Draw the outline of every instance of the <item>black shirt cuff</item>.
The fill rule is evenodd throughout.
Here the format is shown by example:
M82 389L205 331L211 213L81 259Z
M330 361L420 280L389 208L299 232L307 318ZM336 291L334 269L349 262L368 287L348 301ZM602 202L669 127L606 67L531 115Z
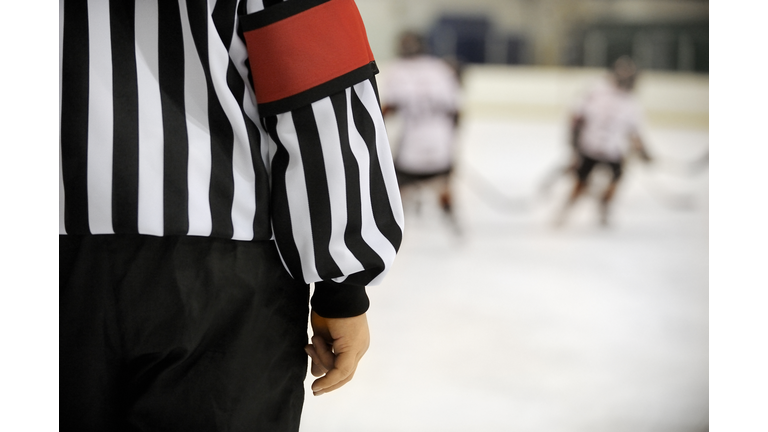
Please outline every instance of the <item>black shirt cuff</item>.
M313 311L324 318L345 318L357 316L364 313L368 310L370 303L364 286L332 282L328 281L315 282L314 292L311 301Z

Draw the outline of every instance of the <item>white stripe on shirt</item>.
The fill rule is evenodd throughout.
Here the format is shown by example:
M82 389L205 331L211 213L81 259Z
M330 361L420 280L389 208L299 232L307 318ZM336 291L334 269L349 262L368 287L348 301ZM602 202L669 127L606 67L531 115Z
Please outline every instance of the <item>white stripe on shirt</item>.
M361 235L365 242L387 263L393 262L396 252L389 240L380 232L376 224L371 204L372 200L370 193L370 160L369 151L364 140L354 125L351 103L351 89L346 89L348 104L348 108L350 145L360 168L360 187L362 207L362 222ZM368 285L379 283L386 270L372 281ZM377 147L381 145L377 131ZM369 106L365 104L367 111L371 112ZM363 96L367 96L367 92L362 92ZM376 152L381 153L380 149L377 148ZM396 204L392 204L393 208L397 208ZM380 109L377 102L376 110ZM362 85L358 83L355 87ZM360 98L360 93L356 92Z
M256 201L255 175L252 159L248 134L240 106L227 85L227 72L230 60L229 55L217 32L208 31L208 52L210 72L216 96L232 127L234 140L233 147L232 167L234 184L233 206L231 214L234 233L232 238L236 240L249 240L253 238L253 219L255 215ZM214 23L209 13L208 18L208 29L215 29Z
M370 81L364 81L354 86L353 88L368 112L370 113L375 126L375 131L377 152L380 168L382 172L390 204L396 221L402 231L404 227L404 215L401 202L401 198L394 167L391 149L384 121L382 115L377 115L380 109L379 103L372 85Z
M63 177L61 142L61 137L60 135L59 152L59 233L66 233L66 228L64 223L66 203L65 198L65 193ZM64 0L60 0L59 41L59 112L61 112L62 104L62 68L63 64L64 18Z
M308 283L320 280L316 267L310 213L303 164L300 153L298 138L294 124L292 114L288 112L277 116L278 121L276 128L282 144L289 155L289 161L285 175L286 189L291 192L287 194L289 211L291 216L291 227L296 246L301 256L301 268L305 281Z
M143 234L162 236L164 231L163 212L163 191L164 149L155 137L163 137L162 109L159 83L158 42L159 33L157 0L146 0L136 2L136 16L142 16L141 20L136 21L135 35L139 121L139 153L138 230Z
M111 36L110 21L102 18L109 15L109 3L101 0L88 0L89 40L89 69L88 152L87 168L88 188L89 226L92 233L105 234L113 233L112 218L113 123L113 101Z
M338 127L336 123L335 113L330 98L325 98L312 104L314 114L322 147L327 183L337 186L329 188L329 196L331 212L331 228L329 250L332 258L344 274L350 274L365 270L363 266L345 245L344 235L347 224L347 195L345 173Z
M188 186L189 194L188 212L189 220L189 235L209 236L212 230L212 220L209 197L212 159L207 99L206 82L204 71L196 49L191 31L186 4L185 0L179 0L185 55L185 107L189 148L188 172L190 173Z

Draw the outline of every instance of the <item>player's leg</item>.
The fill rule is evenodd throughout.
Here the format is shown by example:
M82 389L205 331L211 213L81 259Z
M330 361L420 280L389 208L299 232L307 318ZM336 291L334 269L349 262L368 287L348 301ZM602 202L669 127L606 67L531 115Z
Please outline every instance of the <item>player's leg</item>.
M580 160L575 171L576 177L574 185L567 199L556 220L556 225L561 225L564 223L570 209L576 202L586 189L589 176L598 161L584 155L580 155Z
M457 218L455 211L454 197L451 184L452 180L451 172L450 171L444 175L441 175L436 179L438 191L438 198L440 207L450 226L456 235L462 235L462 230Z
M438 176L436 180L438 192L438 198L441 210L447 215L453 215L453 196L451 188L451 178L450 173Z
M609 215L614 197L623 172L623 161L618 162L614 162L608 163L612 171L612 178L609 184L604 191L601 197L600 206L600 224L607 227L609 220Z
M423 181L420 177L403 171L396 168L396 175L398 183L401 200L406 211L413 209L414 213L419 214L421 211L421 188Z

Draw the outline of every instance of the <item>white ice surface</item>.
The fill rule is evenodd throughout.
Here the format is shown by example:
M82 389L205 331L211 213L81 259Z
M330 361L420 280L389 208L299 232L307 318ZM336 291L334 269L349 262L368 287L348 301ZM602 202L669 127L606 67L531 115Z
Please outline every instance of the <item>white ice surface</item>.
M554 228L552 223L572 184L564 175L545 188L545 179L567 160L564 122L534 122L470 117L464 122L459 165L455 182L456 206L463 233L457 237L445 223L427 190L418 213L412 201L406 202L406 230L399 257L382 285L369 288L372 305L368 314L373 341L353 380L340 390L316 398L307 390L301 432L457 432L480 431L561 432L706 431L708 422L708 170L694 170L686 163L702 156L708 148L708 131L696 129L648 129L647 145L658 161L651 167L632 160L617 194L611 227L599 227L596 196L586 197L576 205L564 227Z

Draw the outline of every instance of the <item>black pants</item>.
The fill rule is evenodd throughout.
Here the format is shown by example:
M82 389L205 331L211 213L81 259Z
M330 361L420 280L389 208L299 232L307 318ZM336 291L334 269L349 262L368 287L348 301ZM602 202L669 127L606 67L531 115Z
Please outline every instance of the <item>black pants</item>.
M623 161L603 161L592 158L581 153L579 153L580 162L576 173L578 178L581 182L585 182L596 165L600 165L601 164L606 165L611 169L612 175L611 183L615 183L619 181L623 172Z
M441 177L446 177L452 173L452 167L442 171L425 174L418 174L410 173L400 170L396 168L396 173L398 184L401 187L407 186L413 184L423 182L434 178Z
M60 426L62 431L298 431L304 396L303 381L306 375L307 357L302 347L307 343L308 285L293 280L284 269L272 242L243 242L191 237L109 236L60 236Z

